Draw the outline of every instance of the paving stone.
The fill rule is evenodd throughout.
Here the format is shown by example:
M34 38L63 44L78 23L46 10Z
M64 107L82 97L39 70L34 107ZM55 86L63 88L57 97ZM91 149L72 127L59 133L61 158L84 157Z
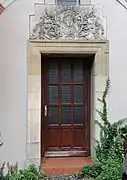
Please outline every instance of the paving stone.
M47 177L47 180L77 180L80 178L78 178L73 175L59 175L55 176L51 176ZM82 178L82 179L79 180L93 180L91 179Z

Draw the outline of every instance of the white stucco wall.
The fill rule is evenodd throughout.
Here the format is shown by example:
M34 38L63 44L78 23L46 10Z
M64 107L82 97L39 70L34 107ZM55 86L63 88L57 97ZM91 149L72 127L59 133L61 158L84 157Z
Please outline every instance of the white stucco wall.
M27 46L28 32L29 24L28 25L29 18L28 14L33 13L33 6L32 1L20 0L17 1L2 14L0 18L0 62L1 64L0 69L1 93L0 110L2 113L2 117L0 117L0 130L2 134L2 139L4 143L3 147L1 147L0 152L0 157L2 160L9 161L14 163L18 160L20 165L24 167L26 152L26 114L27 84Z
M29 27L29 14L32 14L34 9L34 0L18 0L10 6L0 17L0 80L1 84L0 91L0 131L2 134L2 138L4 145L0 149L0 157L1 161L5 160L14 163L18 160L20 166L24 166L26 157L26 134L27 100L27 43ZM111 86L109 94L109 118L113 121L120 118L127 116L127 85L126 81L127 73L126 66L127 68L127 55L126 51L127 33L127 11L115 0L109 1L103 0L92 0L92 4L101 4L104 6L103 9L104 16L108 17L107 18L107 37L109 41L110 45L109 59Z
M109 95L109 117L111 121L115 121L124 117L127 117L127 95L126 97L127 87L126 80L127 76L127 72L126 68L127 64L127 55L126 51L127 33L126 34L127 28L127 10L122 6L115 0L111 1L101 0L92 0L93 3L102 4L103 6L103 13L104 15L107 19L107 38L109 41L109 66L110 72L109 70L110 75L111 85Z

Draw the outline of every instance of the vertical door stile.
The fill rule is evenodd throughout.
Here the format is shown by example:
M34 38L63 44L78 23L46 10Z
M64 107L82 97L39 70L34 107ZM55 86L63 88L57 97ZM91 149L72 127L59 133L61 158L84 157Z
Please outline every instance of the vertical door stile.
M60 142L61 136L61 65L59 61L58 62L58 127L59 125L58 129L59 133L58 131L59 139L59 149L61 146L61 140Z
M73 85L74 81L74 65L72 61L71 64L71 82L72 80L71 85L71 90L70 94L71 98L71 124L72 138L72 149L74 146L74 129L73 131L74 123L74 83Z

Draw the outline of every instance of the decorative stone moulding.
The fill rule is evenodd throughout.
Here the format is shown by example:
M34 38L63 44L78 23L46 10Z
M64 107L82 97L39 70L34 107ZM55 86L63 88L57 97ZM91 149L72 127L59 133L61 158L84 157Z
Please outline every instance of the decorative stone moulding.
M102 15L102 8L100 14L100 8L97 7L92 5L76 6L66 6L46 5L42 5L41 12L36 12L34 16L30 16L30 36L29 38L33 40L67 40L101 40L106 39L106 20Z

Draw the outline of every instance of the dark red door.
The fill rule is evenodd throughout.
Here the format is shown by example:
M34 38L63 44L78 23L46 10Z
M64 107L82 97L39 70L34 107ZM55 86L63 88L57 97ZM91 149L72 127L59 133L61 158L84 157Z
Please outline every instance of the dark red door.
M71 152L70 154L84 153L84 155L88 156L90 152L90 71L91 65L90 61L87 61L82 58L76 59L78 58L56 57L51 57L46 59L42 65L43 67L43 72L44 88L42 88L44 97L44 107L43 105L44 113L44 146L45 152L53 152L64 151Z

